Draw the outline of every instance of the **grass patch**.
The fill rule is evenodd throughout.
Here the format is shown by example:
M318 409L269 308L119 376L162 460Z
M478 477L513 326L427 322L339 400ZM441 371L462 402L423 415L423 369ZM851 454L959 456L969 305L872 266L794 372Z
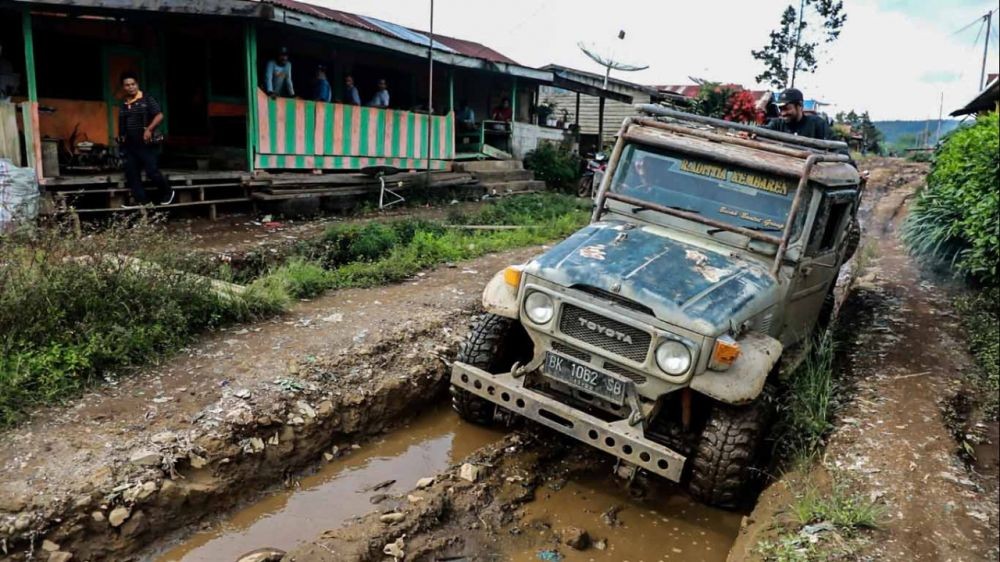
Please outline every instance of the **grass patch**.
M759 542L754 551L765 560L771 562L803 562L807 561L851 559L853 554L864 540L859 531L878 528L885 515L884 507L851 491L850 486L843 482L835 481L829 491L821 492L816 486L808 484L797 493L789 509L794 521L782 528L775 538Z
M966 331L972 353L976 360L977 365L970 378L976 394L982 398L984 412L991 418L996 419L1000 408L1000 336L1000 288L990 288L958 299L956 305Z
M811 342L804 361L789 378L788 386L779 403L779 420L775 430L779 458L798 462L811 459L824 448L826 436L833 427L832 421L834 412L837 386L834 377L834 330L832 326L819 338Z
M281 303L257 294L238 295L222 294L213 289L210 279L183 272L185 250L153 225L116 226L103 233L78 239L59 229L18 234L0 240L0 428L16 423L32 406L57 402L129 367L148 362L179 348L201 330L272 313L281 308ZM136 240L143 240L142 249L136 249ZM129 255L128 261L117 257Z
M859 252L854 259L855 263L855 271L857 272L857 276L863 276L867 272L878 257L878 248L876 244L872 242L867 242L861 247Z

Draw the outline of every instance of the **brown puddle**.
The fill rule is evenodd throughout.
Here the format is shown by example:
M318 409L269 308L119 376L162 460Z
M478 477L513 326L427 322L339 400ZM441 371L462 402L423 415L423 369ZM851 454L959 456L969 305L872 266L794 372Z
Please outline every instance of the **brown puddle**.
M564 562L658 562L665 561L706 562L725 561L729 550L739 531L742 514L714 509L698 503L669 483L652 480L643 499L633 499L602 465L590 474L572 479L556 492L542 486L536 493L536 499L525 506L521 527L522 534L504 549L507 558L513 562L536 562L540 560L560 560ZM582 552L553 541L551 532L539 528L543 522L557 532L572 526L586 530L593 541L605 540L606 548L602 551L593 546ZM607 525L602 514L615 506L621 506L615 517L620 524L614 527Z
M462 421L448 408L438 408L360 449L325 465L315 474L302 478L295 490L280 490L241 510L206 530L198 532L180 544L150 559L160 562L230 562L249 551L263 547L273 547L288 550L328 529L338 527L348 519L377 509L369 500L374 495L399 493L411 490L419 478L438 474L479 448L500 439L505 433L476 426ZM398 482L380 490L362 491L393 478Z

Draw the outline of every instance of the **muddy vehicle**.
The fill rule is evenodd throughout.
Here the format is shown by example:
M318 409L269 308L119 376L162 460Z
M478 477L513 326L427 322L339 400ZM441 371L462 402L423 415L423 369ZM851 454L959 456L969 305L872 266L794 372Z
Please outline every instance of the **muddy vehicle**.
M686 485L700 501L721 507L737 507L754 478L772 414L772 390L795 367L812 335L829 321L838 270L856 248L859 234L856 219L862 184L843 143L808 139L651 106L640 106L645 115L624 121L599 191L590 224L530 262L500 271L485 288L483 300L487 313L477 318L452 367L451 386L453 408L466 420L484 424L527 418L618 457L618 474L627 478L646 471Z

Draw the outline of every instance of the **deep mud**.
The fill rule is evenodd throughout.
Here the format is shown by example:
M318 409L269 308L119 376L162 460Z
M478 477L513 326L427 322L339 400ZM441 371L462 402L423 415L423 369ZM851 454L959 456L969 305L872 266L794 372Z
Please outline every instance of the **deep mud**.
M253 502L198 531L178 544L171 545L149 558L161 562L207 562L236 560L240 555L264 545L283 550L289 550L328 528L375 509L372 504L382 504L392 495L408 490L419 478L440 473L478 449L503 438L503 432L470 424L456 418L443 404L356 450L347 447L338 457L324 464L314 473L291 480L261 500Z
M538 252L533 248L490 256L420 275L409 282L375 290L345 290L299 305L290 313L272 322L233 328L210 337L154 369L110 384L67 407L40 411L28 424L0 436L0 552L5 560L24 560L38 549L43 539L79 560L128 560L149 542L177 528L227 508L323 458L322 454L398 425L409 416L441 400L447 360L479 300L482 285L496 271Z
M964 375L972 365L957 315L950 305L951 295L942 281L931 277L912 262L897 236L908 203L927 170L923 165L887 159L875 162L864 231L862 254L870 255L841 314L841 331L847 335L839 352L844 384L850 387L848 403L840 412L823 459L805 472L788 473L764 492L734 548L729 560L761 559L757 546L763 540L773 540L790 520L788 509L794 495L809 485L828 490L834 480L884 508L880 529L865 536L852 549L851 559L880 560L994 560L998 559L996 441L982 449L987 461L971 468L960 460L946 413L955 396L965 392Z

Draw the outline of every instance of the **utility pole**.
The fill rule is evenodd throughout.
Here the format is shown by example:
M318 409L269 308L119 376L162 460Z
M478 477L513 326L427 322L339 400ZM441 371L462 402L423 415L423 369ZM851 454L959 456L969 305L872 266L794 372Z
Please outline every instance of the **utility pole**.
M979 90L981 91L985 88L986 69L989 43L991 30L992 16L995 10L991 9L988 13L983 16L986 28L982 66Z
M805 8L805 0L800 0L800 8L798 14L797 28L796 28L794 52L792 60L792 64L790 82L789 88L794 88L795 82L798 59L798 52L801 39L802 23L804 15L803 13Z

